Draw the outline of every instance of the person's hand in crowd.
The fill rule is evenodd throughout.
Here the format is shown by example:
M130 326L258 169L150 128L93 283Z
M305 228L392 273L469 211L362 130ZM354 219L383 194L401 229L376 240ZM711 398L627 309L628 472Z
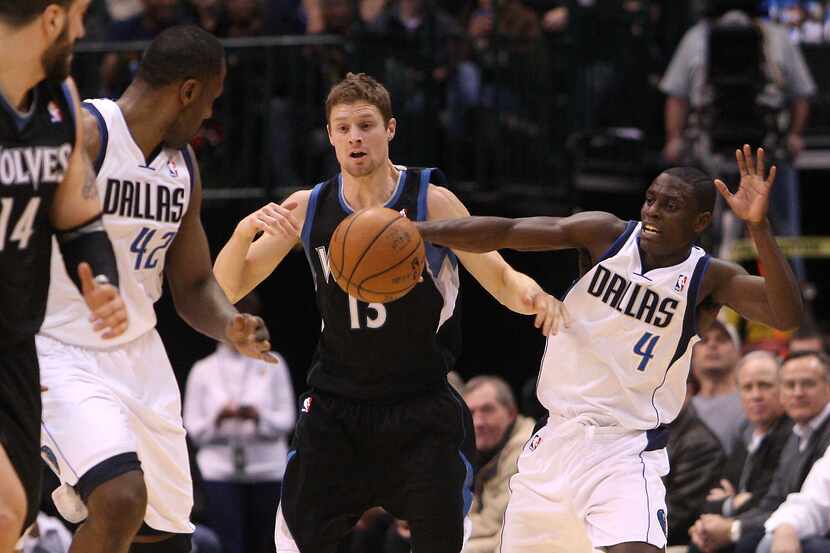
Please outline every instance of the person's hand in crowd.
M799 538L795 529L789 525L785 524L778 527L773 533L773 538L770 553L801 553L802 550Z
M707 501L721 501L736 495L736 491L731 482L725 479L721 479L720 483L721 487L711 489L707 497Z

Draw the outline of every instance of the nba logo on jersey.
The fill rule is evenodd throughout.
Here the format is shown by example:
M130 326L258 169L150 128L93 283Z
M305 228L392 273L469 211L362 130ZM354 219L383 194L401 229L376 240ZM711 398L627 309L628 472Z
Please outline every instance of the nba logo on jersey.
M528 447L530 451L535 451L535 450L539 445L541 441L541 436L537 434L535 435L534 435L530 442Z
M54 101L50 101L48 105L47 104L47 109L50 115L50 123L61 123L63 120L62 112L58 106Z
M167 163L167 166L170 176L174 177L178 177L178 174L177 167L174 159L169 159Z
M310 397L306 397L303 402L303 407L302 405L301 412L304 413L309 413L311 409L312 403L312 398Z
M681 274L678 278L674 286L674 290L677 292L681 292L684 290L688 280L688 275Z

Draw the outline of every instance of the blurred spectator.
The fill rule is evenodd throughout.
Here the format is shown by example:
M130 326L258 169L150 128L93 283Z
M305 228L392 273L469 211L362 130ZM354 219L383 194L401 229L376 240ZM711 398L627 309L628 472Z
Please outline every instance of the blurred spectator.
M707 493L718 480L719 473L725 460L725 456L717 436L698 417L688 395L684 405L677 417L669 426L669 436L667 448L671 470L664 480L666 488L666 506L670 514L667 537L667 545L686 545L689 541L689 529L702 512Z
M463 549L463 553L494 553L498 550L499 534L509 497L508 482L511 476L517 472L517 461L523 447L531 435L534 425L534 420L518 414L515 399L509 385L501 378L494 376L477 376L468 381L464 387L463 395L472 415L478 452L473 501L469 516L472 523L472 533Z
M741 435L741 429L745 419L735 380L735 365L739 359L740 345L738 336L734 328L716 319L714 323L703 332L701 341L694 346L691 367L701 386L700 392L692 398L692 402L699 417L718 437L726 454L730 456Z
M69 531L58 518L48 516L43 513L39 513L35 522L24 534L22 538L22 547L15 550L15 553L67 553L71 544L72 536Z
M791 337L788 344L788 349L790 353L805 351L820 351L828 353L827 341L825 337L814 322L807 322L800 327Z
M223 15L222 0L188 0L185 6L188 16L193 22L211 33L216 35Z
M240 37L255 36L263 34L265 22L264 15L264 0L224 0L225 14L226 18L225 27L219 31L220 36L231 38Z
M830 457L826 452L813 466L806 478L799 492L790 494L785 501L771 516L765 524L766 535L757 549L757 553L827 553L830 549L830 540L826 537L830 528Z
M143 8L141 0L106 0L107 9L112 20L117 21L122 21L133 17L139 14Z
M108 39L112 41L135 41L152 40L158 33L172 26L188 22L181 9L178 0L141 0L144 9L134 16L120 21L113 21L108 32ZM140 52L120 53L110 53L105 56L100 71L102 88L100 95L104 97L118 97L131 81L137 71L140 58Z
M742 439L721 471L720 486L712 489L707 497L706 512L733 517L757 505L769 489L785 444L792 432L792 421L784 414L780 399L779 371L780 363L774 355L765 351L754 351L741 358L736 367L738 387L744 411L748 422L743 433Z
M709 16L686 33L659 86L667 96L665 107L666 141L662 153L667 163L702 163L712 173L721 173L721 161L732 160L734 149L744 142L763 144L778 167L778 178L772 192L770 217L777 235L796 236L801 234L798 175L792 164L804 147L803 136L809 113L809 98L815 94L816 86L800 51L788 38L786 30L782 26L758 19L758 2L754 0L713 0ZM716 215L715 222L722 225L722 256L731 242L743 231L728 209ZM794 262L795 273L802 281L806 279L803 261L798 257ZM718 36L718 63L709 58ZM757 62L739 59L745 55L758 57ZM789 121L782 127L781 120Z
M278 356L279 363L272 364L242 356L224 344L220 344L215 353L195 364L188 378L184 406L184 423L193 440L199 447L197 462L203 477L211 527L219 534L225 553L260 553L273 552L274 524L283 475L287 459L287 436L293 429L296 407L289 371L284 360ZM256 297L249 295L238 304L239 311L257 314L260 310Z
M696 547L703 551L753 553L764 534L764 525L768 518L785 500L788 494L799 491L813 464L819 459L830 444L830 358L825 353L803 352L791 356L784 362L780 371L781 399L785 412L794 421L793 431L784 447L770 488L757 505L733 518L712 514L702 515L691 530L691 537Z

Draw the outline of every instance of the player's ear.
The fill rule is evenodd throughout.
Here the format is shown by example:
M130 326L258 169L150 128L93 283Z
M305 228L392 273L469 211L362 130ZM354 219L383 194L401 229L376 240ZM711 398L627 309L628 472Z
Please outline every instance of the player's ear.
M331 145L334 146L334 144L331 125L327 123L326 127L327 131L328 138Z
M694 226L694 229L697 234L701 233L708 227L712 220L712 211L705 211L697 215Z
M388 141L392 141L395 135L396 129L396 125L397 123L394 117L389 120L386 127Z
M42 15L43 29L51 44L61 33L66 25L68 15L64 7L56 3L52 3L47 6Z
M187 79L180 85L179 92L180 100L183 106L188 106L198 98L202 90L202 85L197 79Z

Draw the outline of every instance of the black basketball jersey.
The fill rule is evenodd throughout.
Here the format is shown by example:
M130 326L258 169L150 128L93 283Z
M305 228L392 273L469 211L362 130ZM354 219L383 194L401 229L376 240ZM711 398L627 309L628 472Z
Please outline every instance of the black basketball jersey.
M52 229L49 214L56 187L63 179L75 141L74 103L67 85L43 81L31 91L32 97L28 113L20 113L0 94L0 350L35 335L43 321L49 285Z
M342 191L342 177L339 175L316 186L311 192L301 238L311 267L323 329L308 378L308 385L340 395L358 399L394 398L417 393L446 383L446 373L453 368L460 345L458 260L450 250L426 243L427 264L422 281L402 298L387 304L365 303L345 294L330 275L328 263L328 245L337 224L353 212ZM438 182L444 177L436 169L411 169L402 170L396 189L385 207L404 212L411 220L427 219L427 191L431 178Z

